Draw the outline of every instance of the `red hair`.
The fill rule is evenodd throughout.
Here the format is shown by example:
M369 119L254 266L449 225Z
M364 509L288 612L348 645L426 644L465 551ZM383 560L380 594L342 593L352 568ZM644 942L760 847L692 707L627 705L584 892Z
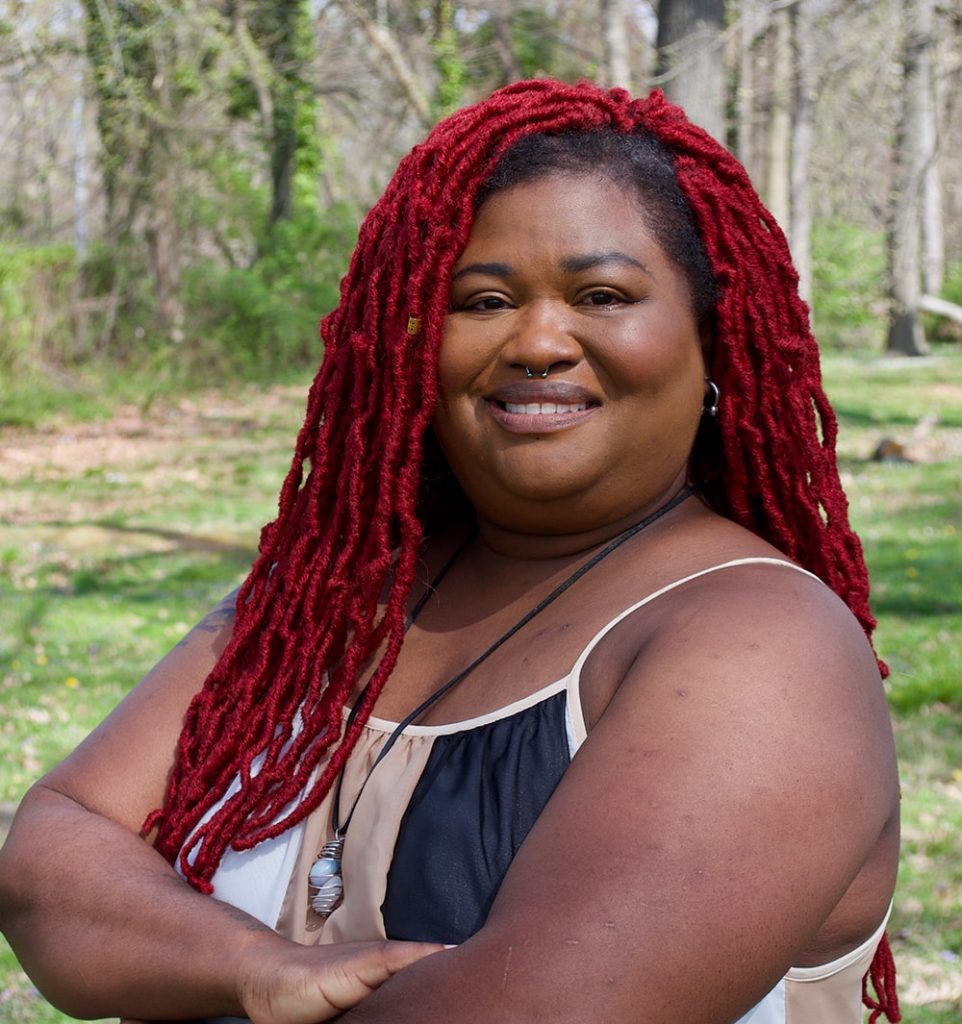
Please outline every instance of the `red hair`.
M658 92L638 101L619 89L536 81L516 83L442 121L400 164L385 193L365 219L337 308L321 322L325 358L309 394L307 413L280 497L278 516L262 533L259 555L237 598L237 618L229 645L188 709L164 806L146 822L158 828L156 845L200 891L211 891L210 880L227 846L242 851L297 824L318 806L348 757L398 656L423 528L419 512L426 437L437 398L437 360L452 268L469 239L478 192L511 145L528 134L597 131L652 134L672 155L677 178L702 236L719 294L709 372L723 393L714 448L722 466L707 497L718 510L767 540L831 585L871 635L867 574L859 541L850 528L835 456L836 421L821 386L817 349L783 233L758 198L742 166ZM363 666L382 651L360 711L341 740L342 711Z

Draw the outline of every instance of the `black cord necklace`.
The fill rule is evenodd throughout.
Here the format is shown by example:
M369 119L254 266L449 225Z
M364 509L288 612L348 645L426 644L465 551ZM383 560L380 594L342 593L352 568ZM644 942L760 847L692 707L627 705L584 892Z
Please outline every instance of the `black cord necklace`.
M335 788L332 807L332 823L334 838L323 846L309 873L310 886L314 891L311 900L313 911L326 919L343 900L343 881L341 865L346 834L361 797L373 773L408 726L469 675L508 640L550 605L577 581L620 546L679 505L693 493L692 486L686 486L671 500L617 536L571 574L463 669L437 689L394 727L361 784L344 822L340 823L340 801L344 770L339 773ZM405 624L405 632L411 626L440 582L460 556L473 535L469 535L457 548L419 598ZM348 716L348 727L354 721L367 693L366 686Z

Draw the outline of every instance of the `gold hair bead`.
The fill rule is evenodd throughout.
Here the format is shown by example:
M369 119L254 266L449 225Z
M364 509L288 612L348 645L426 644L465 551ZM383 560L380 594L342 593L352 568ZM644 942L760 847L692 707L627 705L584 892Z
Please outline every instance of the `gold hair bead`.
M419 333L421 326L421 320L419 317L409 316L407 323L407 334L413 336Z

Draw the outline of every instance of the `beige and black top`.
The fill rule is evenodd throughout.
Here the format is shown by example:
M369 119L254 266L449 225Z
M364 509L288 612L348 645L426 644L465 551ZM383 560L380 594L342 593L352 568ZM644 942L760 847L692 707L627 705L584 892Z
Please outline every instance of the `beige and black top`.
M372 774L354 813L343 854L344 902L325 922L309 909L308 871L322 846L331 838L331 794L304 823L248 852L228 851L214 879L216 897L244 909L291 939L305 944L389 938L461 943L481 927L513 857L587 734L579 691L581 670L593 650L616 624L662 594L704 574L755 562L805 571L777 559L753 558L724 563L670 584L624 610L592 639L567 676L502 709L473 719L437 726L407 726ZM859 1024L861 1020L861 983L884 929L884 920L875 935L856 950L825 966L794 969L736 1024ZM372 717L366 725L345 769L342 800L349 808L396 724Z

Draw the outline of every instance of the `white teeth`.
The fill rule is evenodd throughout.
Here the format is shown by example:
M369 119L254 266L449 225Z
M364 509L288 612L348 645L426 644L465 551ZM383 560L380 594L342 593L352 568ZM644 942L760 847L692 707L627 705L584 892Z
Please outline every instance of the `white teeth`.
M517 414L536 415L546 415L560 413L567 413L584 411L587 407L587 403L564 404L554 403L532 403L522 404L505 402L506 412Z

